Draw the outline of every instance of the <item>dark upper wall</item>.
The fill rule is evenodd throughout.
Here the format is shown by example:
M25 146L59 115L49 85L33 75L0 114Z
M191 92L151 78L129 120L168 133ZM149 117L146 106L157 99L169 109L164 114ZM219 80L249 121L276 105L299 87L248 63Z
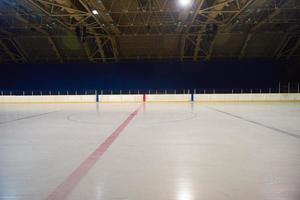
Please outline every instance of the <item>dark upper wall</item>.
M155 62L125 63L101 64L93 64L85 65L81 64L55 65L1 65L1 72L0 89L9 90L28 90L43 89L47 90L68 89L160 89L203 88L248 88L271 87L276 87L279 81L299 81L299 70L291 71L287 69L299 69L297 68L286 68L290 64L283 62L261 61L250 61L244 62L229 61L225 62Z

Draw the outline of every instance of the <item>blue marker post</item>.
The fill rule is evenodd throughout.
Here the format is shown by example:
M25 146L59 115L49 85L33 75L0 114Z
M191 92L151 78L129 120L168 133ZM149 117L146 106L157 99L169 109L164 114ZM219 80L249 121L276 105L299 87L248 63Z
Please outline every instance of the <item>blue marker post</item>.
M99 98L97 90L95 90L96 100L97 104L99 102Z
M194 102L194 98L195 90L191 93L191 102Z

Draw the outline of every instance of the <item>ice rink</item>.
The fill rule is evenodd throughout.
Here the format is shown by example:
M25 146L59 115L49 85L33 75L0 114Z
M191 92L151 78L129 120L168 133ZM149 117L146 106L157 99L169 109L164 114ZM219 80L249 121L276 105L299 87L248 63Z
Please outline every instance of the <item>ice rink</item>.
M127 103L95 104L0 104L0 199L15 199L38 200L43 199L138 200L300 200L300 103L151 103L143 104Z

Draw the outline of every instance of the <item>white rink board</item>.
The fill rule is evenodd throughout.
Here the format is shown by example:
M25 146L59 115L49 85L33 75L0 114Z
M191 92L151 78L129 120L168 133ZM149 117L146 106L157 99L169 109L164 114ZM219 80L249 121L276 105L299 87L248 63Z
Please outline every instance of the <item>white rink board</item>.
M143 95L99 95L99 102L142 102L143 100Z
M300 101L300 94L289 94L285 93L275 94L261 93L263 94L195 94L194 97L194 101L198 102L209 101Z
M44 95L42 96L0 96L0 103L74 103L79 102L77 103L91 102L95 102L96 100L96 96L94 95Z
M294 93L286 93L274 94L265 93L261 94L194 94L194 102L210 102L208 101L216 102L222 102L231 101L235 102L252 101L300 101L300 94ZM54 95L32 96L15 96L0 96L0 103L73 103L96 102L96 95ZM190 102L192 98L192 94L147 94L146 97L146 102ZM99 95L98 98L99 102L143 102L143 95L127 95Z
M146 102L187 102L191 101L191 94L150 94L146 95Z

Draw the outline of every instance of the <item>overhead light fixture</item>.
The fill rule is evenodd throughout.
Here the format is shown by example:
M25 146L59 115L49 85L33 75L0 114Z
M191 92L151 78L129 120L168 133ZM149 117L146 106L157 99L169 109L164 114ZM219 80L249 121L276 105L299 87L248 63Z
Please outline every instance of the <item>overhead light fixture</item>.
M97 10L92 10L92 12L94 15L98 15L99 14Z
M185 7L187 7L191 5L192 4L192 0L178 0L180 6Z

